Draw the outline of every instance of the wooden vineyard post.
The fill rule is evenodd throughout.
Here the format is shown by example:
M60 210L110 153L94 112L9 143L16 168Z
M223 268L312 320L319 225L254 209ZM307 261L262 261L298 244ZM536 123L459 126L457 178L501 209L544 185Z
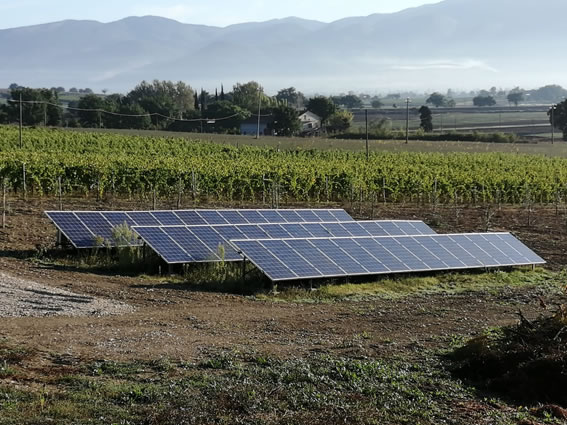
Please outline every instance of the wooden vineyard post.
M179 177L178 186L178 192L177 203L177 207L178 211L181 207L181 203L183 190L183 181L181 176Z
M2 228L5 229L6 225L6 220L7 200L7 178L3 178L2 187L2 194L3 192L2 199Z
M263 174L262 177L263 192L262 193L262 205L265 206L266 204L266 181L265 174Z
M23 177L23 199L26 200L27 200L27 196L26 177L26 166L25 161L22 165Z
M60 175L58 178L58 192L59 206L59 210L61 211L63 210L62 195L62 179Z

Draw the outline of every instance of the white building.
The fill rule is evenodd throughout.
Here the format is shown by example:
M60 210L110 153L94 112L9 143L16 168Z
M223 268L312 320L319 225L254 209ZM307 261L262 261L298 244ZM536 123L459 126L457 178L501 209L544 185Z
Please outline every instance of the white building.
M301 122L302 126L302 132L313 132L319 130L321 127L321 117L309 111L307 111L298 117Z

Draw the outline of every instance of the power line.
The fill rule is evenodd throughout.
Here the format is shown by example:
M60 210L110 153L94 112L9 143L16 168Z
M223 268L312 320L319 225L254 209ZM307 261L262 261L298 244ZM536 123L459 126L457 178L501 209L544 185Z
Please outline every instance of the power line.
M229 116L218 118L207 118L185 119L169 117L160 113L132 114L125 114L109 111L102 109L92 109L71 107L44 101L23 101L8 99L8 102L14 103L39 104L51 106L73 111L91 112L102 113L115 116L135 118L148 117L160 117L170 121L183 122L223 121L233 118L239 115L238 113ZM272 114L267 114L265 115L260 115L263 117L272 116Z

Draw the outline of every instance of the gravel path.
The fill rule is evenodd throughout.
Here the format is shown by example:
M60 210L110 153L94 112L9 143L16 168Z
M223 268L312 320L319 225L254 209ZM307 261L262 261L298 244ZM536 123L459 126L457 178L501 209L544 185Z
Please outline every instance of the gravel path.
M14 277L0 271L0 317L36 317L59 316L103 316L127 313L133 311L132 307L123 303L82 295L40 284L35 282Z

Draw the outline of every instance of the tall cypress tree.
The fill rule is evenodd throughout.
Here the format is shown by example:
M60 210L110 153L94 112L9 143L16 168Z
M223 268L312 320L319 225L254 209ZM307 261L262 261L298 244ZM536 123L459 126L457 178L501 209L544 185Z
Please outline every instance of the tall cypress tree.
M223 85L221 83L221 89L220 100L223 101L225 100L225 97Z
M218 94L218 90L219 89L215 88L215 102L218 102L219 98Z
M194 106L196 111L199 111L199 100L197 92L195 90L194 97Z

